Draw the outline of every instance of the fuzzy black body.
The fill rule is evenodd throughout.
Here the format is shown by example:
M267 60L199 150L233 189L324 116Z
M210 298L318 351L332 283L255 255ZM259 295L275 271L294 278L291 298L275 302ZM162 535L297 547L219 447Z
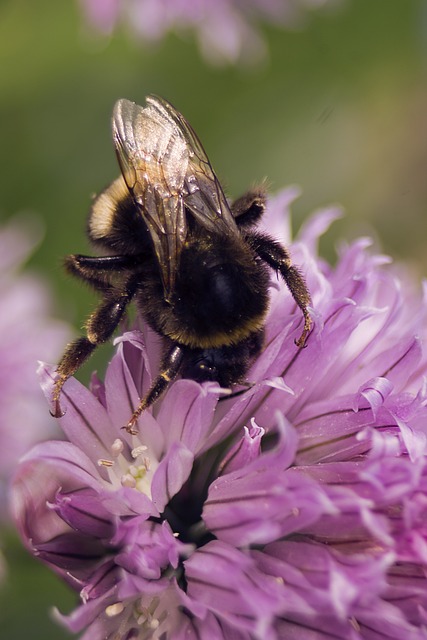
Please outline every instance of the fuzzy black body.
M229 206L205 153L191 127L173 107L159 98L149 97L145 109L122 99L117 103L113 118L113 134L122 174L94 200L88 220L88 235L95 248L104 255L97 257L76 255L66 258L66 266L69 272L87 282L103 294L103 300L86 323L86 334L68 346L60 362L53 397L56 415L60 415L59 395L64 383L90 355L97 346L110 338L131 300L135 300L144 319L164 340L164 354L160 371L151 388L125 427L132 434L139 414L153 403L178 374L201 382L213 379L225 388L245 381L247 370L262 348L265 318L268 310L269 267L279 272L285 280L304 317L304 329L296 345L303 346L311 325L308 307L312 301L299 270L292 266L287 251L267 235L258 232L255 228L265 209L265 193L261 190L253 190Z
M228 237L209 232L196 224L190 224L186 241L181 251L173 293L166 301L160 271L152 245L149 232L137 210L125 184L119 179L95 200L88 222L88 234L93 244L98 248L109 253L127 255L130 259L125 272L132 271L137 281L134 297L142 316L154 330L166 339L166 345L177 344L183 348L181 375L198 381L215 380L225 387L244 381L249 362L262 350L263 324L268 307L269 269L252 248L253 238L243 230L236 236ZM104 234L99 219L105 221L106 202L111 206L112 212ZM124 236L129 240L123 245Z

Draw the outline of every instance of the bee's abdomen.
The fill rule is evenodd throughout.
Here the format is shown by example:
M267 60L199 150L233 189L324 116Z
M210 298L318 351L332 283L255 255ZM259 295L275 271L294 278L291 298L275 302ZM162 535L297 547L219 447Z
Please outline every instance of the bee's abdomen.
M221 238L211 242L206 241L188 246L182 252L173 303L176 327L170 337L176 341L192 347L213 348L220 346L236 344L253 332L259 330L263 325L268 306L268 273L263 264L256 260L251 251L233 239Z
M239 285L239 274L235 265L223 264L211 268L199 269L198 273L194 275L188 283L188 288L184 295L189 300L194 317L199 323L207 328L212 324L216 325L226 323L233 324L239 320L243 312L242 305L242 291Z

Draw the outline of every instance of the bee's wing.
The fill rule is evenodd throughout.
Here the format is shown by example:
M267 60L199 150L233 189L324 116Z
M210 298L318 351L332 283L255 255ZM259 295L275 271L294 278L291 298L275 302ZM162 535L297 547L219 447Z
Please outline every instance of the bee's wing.
M233 233L237 232L237 227L220 184L214 172L204 149L196 133L187 121L173 106L163 99L155 96L147 96L147 103L155 108L167 118L169 122L175 125L177 135L183 140L189 153L183 189L183 194L185 205L192 213L201 225L214 232Z
M120 166L127 185L141 209L141 213L152 237L156 254L161 270L166 295L170 294L173 288L179 255L186 238L187 226L184 207L188 208L200 224L212 231L222 233L237 232L237 227L221 188L207 157L195 133L183 117L167 102L157 97L149 96L145 108L123 99L116 103L113 114L113 135Z

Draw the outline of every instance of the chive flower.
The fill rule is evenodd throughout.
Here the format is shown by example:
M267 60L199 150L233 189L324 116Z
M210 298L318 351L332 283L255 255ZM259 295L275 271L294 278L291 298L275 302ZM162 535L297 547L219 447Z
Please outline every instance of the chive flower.
M119 639L124 640L278 640L282 639L415 640L427 638L427 483L426 288L418 288L405 271L372 250L370 239L362 238L340 248L335 267L318 257L318 240L339 213L336 209L321 210L308 220L293 243L290 238L289 205L296 193L289 188L270 200L264 223L271 233L289 244L294 263L301 266L313 299L314 327L303 350L293 344L301 329L301 315L284 284L273 274L264 350L247 374L252 386L241 393L228 395L215 384L179 379L138 422L139 434L130 435L121 429L158 370L159 339L146 326L121 334L103 382L95 375L89 389L73 379L66 382L61 404L67 413L59 420L67 440L39 444L22 460L15 477L11 504L26 547L79 592L80 603L70 615L55 614L73 632L84 631L83 640ZM39 375L49 399L55 368L42 364Z

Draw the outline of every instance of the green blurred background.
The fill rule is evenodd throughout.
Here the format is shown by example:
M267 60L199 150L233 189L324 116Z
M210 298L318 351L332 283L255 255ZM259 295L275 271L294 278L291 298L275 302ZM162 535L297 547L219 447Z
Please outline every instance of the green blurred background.
M236 196L253 183L267 177L273 191L295 182L304 192L293 208L296 228L312 209L339 201L348 215L334 226L322 248L330 256L337 239L368 233L375 236L383 250L409 262L418 273L426 273L427 199L427 8L425 0L341 0L331 8L309 14L299 31L263 27L270 58L256 68L210 67L201 57L193 39L171 36L153 49L136 42L122 29L108 41L88 32L76 2L52 0L0 0L0 143L1 169L0 218L4 220L18 212L34 212L45 224L45 240L29 264L51 282L58 317L69 320L77 330L95 301L91 293L61 273L61 257L68 253L89 251L83 230L91 197L118 174L110 133L110 115L115 100L122 96L142 103L147 92L161 94L183 112L200 136L212 162L229 195ZM76 599L46 570L27 557L12 532L2 532L2 542L10 569L5 587L0 588L0 637L39 639L67 637L47 617L51 605L70 611ZM81 373L84 380L93 367L102 370L107 356L105 350Z

